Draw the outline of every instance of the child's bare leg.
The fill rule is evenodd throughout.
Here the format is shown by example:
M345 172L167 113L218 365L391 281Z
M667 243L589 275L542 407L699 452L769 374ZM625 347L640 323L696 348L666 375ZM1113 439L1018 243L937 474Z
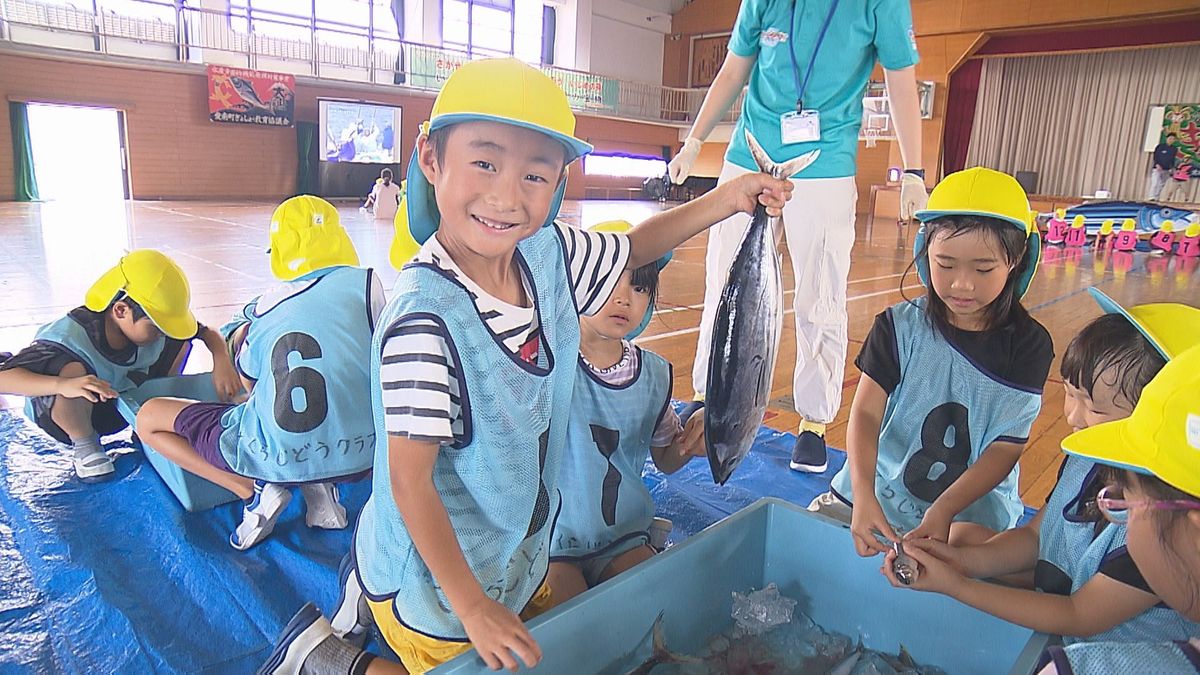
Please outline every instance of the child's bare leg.
M600 582L606 581L653 557L657 553L648 545L643 545L625 552L614 558L600 575Z
M254 485L251 479L217 468L205 460L186 439L174 432L175 419L182 410L196 401L172 398L153 398L143 404L137 415L137 430L141 439L162 455L185 470L223 487L246 501L254 495Z
M381 658L376 658L368 664L366 671L367 675L408 675L409 671L401 664L397 663Z
M69 398L61 396L56 396L51 412L51 418L72 440L88 438L96 435L91 419L93 403L85 398ZM67 378L80 377L88 374L82 363L78 362L70 362L59 371L59 377Z
M56 395L51 411L51 420L70 438L74 452L74 466L77 476L85 481L102 480L112 477L115 471L113 461L104 452L92 422L93 403L85 398L70 398ZM67 378L81 377L88 374L86 369L81 362L70 362L59 371L59 376Z
M547 583L551 590L551 608L560 605L588 590L588 585L581 570L575 564L567 562L550 562L547 577Z
M985 542L997 533L993 530L985 526L970 522L953 522L950 528L948 540L949 544L957 547L978 545Z
M228 340L229 353L232 361L236 362L237 358L244 343L246 334L249 325L248 323L240 326L236 329L231 334Z

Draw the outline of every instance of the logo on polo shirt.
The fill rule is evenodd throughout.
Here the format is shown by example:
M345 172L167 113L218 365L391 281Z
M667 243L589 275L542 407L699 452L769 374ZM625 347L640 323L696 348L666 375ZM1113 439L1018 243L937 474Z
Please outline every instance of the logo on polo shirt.
M907 32L908 37L910 41L911 47L914 52L918 51L917 41L916 40L914 31L911 26L910 26Z
M1195 450L1200 451L1200 415L1194 414L1188 414L1186 424L1186 435L1187 441Z
M769 47L773 47L788 40L788 33L783 32L775 28L770 28L761 32L760 43L764 46Z

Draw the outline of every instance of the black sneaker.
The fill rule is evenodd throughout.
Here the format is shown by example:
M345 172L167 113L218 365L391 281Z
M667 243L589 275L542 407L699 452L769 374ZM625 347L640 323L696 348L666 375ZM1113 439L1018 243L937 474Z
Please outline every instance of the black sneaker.
M694 400L686 403L680 410L678 415L681 425L685 425L692 415L704 407L704 401Z
M800 472L813 473L823 473L827 468L828 464L825 441L822 437L810 431L804 431L798 437L794 447L789 465L792 470Z

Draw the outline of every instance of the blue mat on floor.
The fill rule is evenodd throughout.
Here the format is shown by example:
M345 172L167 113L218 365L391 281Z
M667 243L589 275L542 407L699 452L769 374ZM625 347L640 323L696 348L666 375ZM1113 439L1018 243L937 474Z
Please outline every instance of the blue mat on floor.
M20 416L0 408L0 619L0 673L115 672L251 672L261 664L286 621L308 599L328 613L337 599L336 565L350 546L351 531L309 530L304 524L301 499L297 493L270 538L247 553L231 549L227 538L240 517L240 505L229 504L204 513L186 514L139 451L128 451L117 460L117 480L89 486L74 479L70 460L55 443ZM817 475L801 475L787 469L794 436L762 428L753 450L724 487L713 485L707 462L698 459L669 477L649 468L645 477L661 514L675 522L675 542L767 495L805 505L824 489L845 460L842 452L831 452L829 472ZM365 481L342 487L342 502L353 515L359 512L371 486Z

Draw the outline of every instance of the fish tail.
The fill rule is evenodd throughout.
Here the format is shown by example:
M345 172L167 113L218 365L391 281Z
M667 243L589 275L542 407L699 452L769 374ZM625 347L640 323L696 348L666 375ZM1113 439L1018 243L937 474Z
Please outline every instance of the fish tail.
M805 169L819 157L820 153L819 148L782 163L775 162L747 128L745 134L748 147L760 171L782 178L791 178Z

